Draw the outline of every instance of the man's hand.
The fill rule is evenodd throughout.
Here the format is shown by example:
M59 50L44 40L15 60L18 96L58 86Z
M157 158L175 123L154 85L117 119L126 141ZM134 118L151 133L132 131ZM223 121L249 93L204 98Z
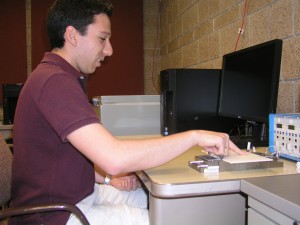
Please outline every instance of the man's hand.
M117 176L113 176L113 177L110 182L110 185L122 191L133 191L140 187L141 187L141 185L136 175L134 174L125 174L127 175Z

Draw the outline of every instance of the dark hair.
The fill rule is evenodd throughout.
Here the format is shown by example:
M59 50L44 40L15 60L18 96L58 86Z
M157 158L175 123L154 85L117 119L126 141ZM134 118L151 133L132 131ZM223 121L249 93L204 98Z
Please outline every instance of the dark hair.
M88 25L94 23L94 16L103 13L111 17L113 5L107 0L56 0L51 7L48 12L47 19L47 28L48 36L50 41L51 49L56 48L62 48L65 42L64 35L66 27L71 26L75 28L79 31L81 35L86 35L86 30Z

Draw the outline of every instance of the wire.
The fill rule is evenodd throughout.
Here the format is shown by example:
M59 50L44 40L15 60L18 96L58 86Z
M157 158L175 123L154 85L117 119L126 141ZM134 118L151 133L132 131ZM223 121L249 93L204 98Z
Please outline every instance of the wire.
M246 12L247 0L244 0L244 9L243 13L242 22L238 32L238 35L234 50L235 51L236 51L239 40L241 35L243 31L244 21L246 14Z
M159 92L159 91L156 85L155 78L154 79L155 65L155 54L158 42L159 36L159 22L161 11L161 2L159 2L159 9L157 17L157 34L155 43L153 51L152 60L152 82L155 89L158 94Z

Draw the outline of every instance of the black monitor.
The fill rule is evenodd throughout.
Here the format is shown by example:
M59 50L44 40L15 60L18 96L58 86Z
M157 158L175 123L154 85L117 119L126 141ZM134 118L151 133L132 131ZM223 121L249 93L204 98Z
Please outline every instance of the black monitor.
M221 78L220 95L218 111L219 115L224 117L239 118L244 120L257 122L260 123L268 123L269 114L276 112L278 90L280 73L282 46L282 40L276 39L228 54L223 56L223 65Z
M3 124L6 125L13 124L14 120L14 117L18 99L20 93L23 85L22 83L19 83L15 84L2 84L3 94Z

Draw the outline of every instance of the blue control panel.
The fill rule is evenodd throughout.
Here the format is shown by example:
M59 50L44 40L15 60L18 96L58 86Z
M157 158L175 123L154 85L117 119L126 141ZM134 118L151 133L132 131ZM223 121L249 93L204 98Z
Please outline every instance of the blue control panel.
M296 161L300 161L300 114L269 114L269 144L271 153L275 153L282 157Z

